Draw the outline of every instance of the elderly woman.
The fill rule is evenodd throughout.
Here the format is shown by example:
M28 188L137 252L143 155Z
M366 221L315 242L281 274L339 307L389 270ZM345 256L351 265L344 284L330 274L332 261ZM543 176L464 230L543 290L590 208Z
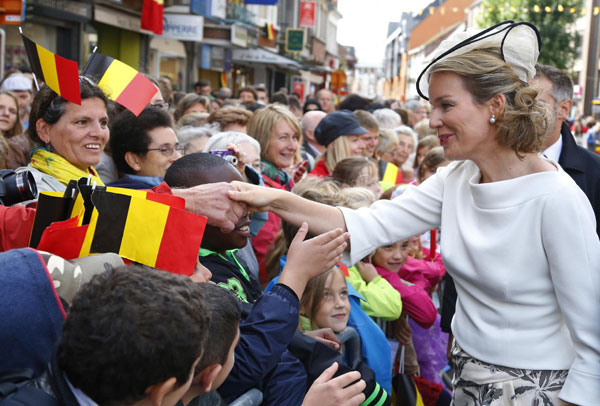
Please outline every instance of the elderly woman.
M549 112L540 101L537 91L526 83L534 76L539 46L538 32L531 24L507 22L481 32L466 31L443 42L440 47L444 50L420 75L429 81L428 97L416 81L420 94L429 98L432 108L430 124L437 132L446 157L453 161L417 187L411 186L400 196L390 201L378 201L369 208L356 210L329 208L274 189L260 189L244 184L235 184L239 191L231 194L232 198L272 210L287 221L296 225L307 220L311 232L317 234L339 227L350 231L350 250L345 259L348 264L356 262L377 247L391 244L440 226L444 264L455 280L458 297L452 328L455 338L452 356L456 370L454 391L455 405L563 405L562 401L580 405L597 405L600 395L600 243L595 231L595 219L588 199L561 167L539 155L549 123Z
M99 185L104 185L93 167L98 163L109 136L107 108L108 100L102 91L88 78L80 79L81 105L74 104L62 98L49 88L45 86L36 94L30 115L29 135L36 147L33 151L30 165L20 168L16 171L28 170L32 172L39 191L54 191L63 192L70 180L88 176Z
M150 189L160 184L169 166L176 160L181 157L180 151L183 149L179 144L169 113L162 109L155 107L146 107L137 117L129 111L122 112L113 123L111 130L110 145L113 159L118 170L122 174L122 178L108 185L112 186L134 189Z
M192 113L202 113L211 112L210 99L207 97L193 93L185 95L177 104L174 113L174 118L175 122L178 122L180 118L187 114Z
M342 160L351 157L361 157L365 148L365 142L363 136L370 132L361 126L356 116L351 112L347 110L339 110L331 113L324 117L319 123L314 131L315 137L318 143L327 147L324 153L317 158L314 169L310 172L310 176L326 177L331 175L337 164Z
M238 161L237 168L244 177L245 175L245 165L250 166L256 173L261 174L261 147L257 140L244 133L231 131L218 133L209 140L205 146L203 152L209 152L213 150L223 150L230 149L235 150Z
M243 108L233 107L226 107L219 110L212 112L207 119L207 122L213 124L218 124L220 131L233 131L245 133L247 132L247 126L249 121L252 117L253 113Z

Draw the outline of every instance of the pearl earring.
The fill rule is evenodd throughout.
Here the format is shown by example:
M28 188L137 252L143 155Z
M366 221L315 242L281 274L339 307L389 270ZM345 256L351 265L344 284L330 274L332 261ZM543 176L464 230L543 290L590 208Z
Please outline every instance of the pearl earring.
M496 118L495 114L492 114L491 118L489 120L490 124L495 124L496 122Z

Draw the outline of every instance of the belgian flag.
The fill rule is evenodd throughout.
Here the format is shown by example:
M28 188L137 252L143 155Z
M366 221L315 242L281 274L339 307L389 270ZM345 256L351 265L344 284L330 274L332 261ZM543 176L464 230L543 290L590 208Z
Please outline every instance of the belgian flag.
M398 185L402 183L402 171L397 166L390 162L383 161L379 161L379 167L380 181L385 182L383 183L394 185Z
M268 40L274 40L275 38L275 32L273 24L269 24L267 23L265 28L266 30Z
M77 62L62 57L53 53L21 34L25 49L30 63L31 69L37 79L45 82L47 86L64 99L76 104L81 105L81 100L79 78L79 67Z
M96 224L93 234L89 232L85 239L91 238L90 253L114 252L123 257L159 269L180 274L191 275L195 268L207 219L201 216L149 200L105 191L97 191L91 196L98 213Z
M141 73L117 59L94 52L90 57L83 71L83 74L92 76L98 81L98 85L104 92L108 98L120 104L137 116L148 104L158 89L152 82Z

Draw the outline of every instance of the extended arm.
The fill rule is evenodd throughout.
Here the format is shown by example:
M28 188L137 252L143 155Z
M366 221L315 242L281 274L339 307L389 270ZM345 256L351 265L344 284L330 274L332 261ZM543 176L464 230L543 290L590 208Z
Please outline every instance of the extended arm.
M236 191L229 192L229 197L233 200L245 203L261 211L272 211L284 220L289 223L299 226L304 222L308 222L309 230L312 234L321 234L337 228L347 231L342 213L336 208L308 200L286 191L273 188L268 188L256 186L240 182L231 182Z

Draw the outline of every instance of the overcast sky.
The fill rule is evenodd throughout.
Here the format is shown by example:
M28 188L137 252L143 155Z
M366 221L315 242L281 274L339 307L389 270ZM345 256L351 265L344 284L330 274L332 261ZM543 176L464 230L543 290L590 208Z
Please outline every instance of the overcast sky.
M343 16L338 25L338 42L344 46L355 46L359 64L367 63L372 64L379 64L384 57L387 28L389 22L399 22L402 11L417 11L431 2L427 0L338 0L338 9Z

